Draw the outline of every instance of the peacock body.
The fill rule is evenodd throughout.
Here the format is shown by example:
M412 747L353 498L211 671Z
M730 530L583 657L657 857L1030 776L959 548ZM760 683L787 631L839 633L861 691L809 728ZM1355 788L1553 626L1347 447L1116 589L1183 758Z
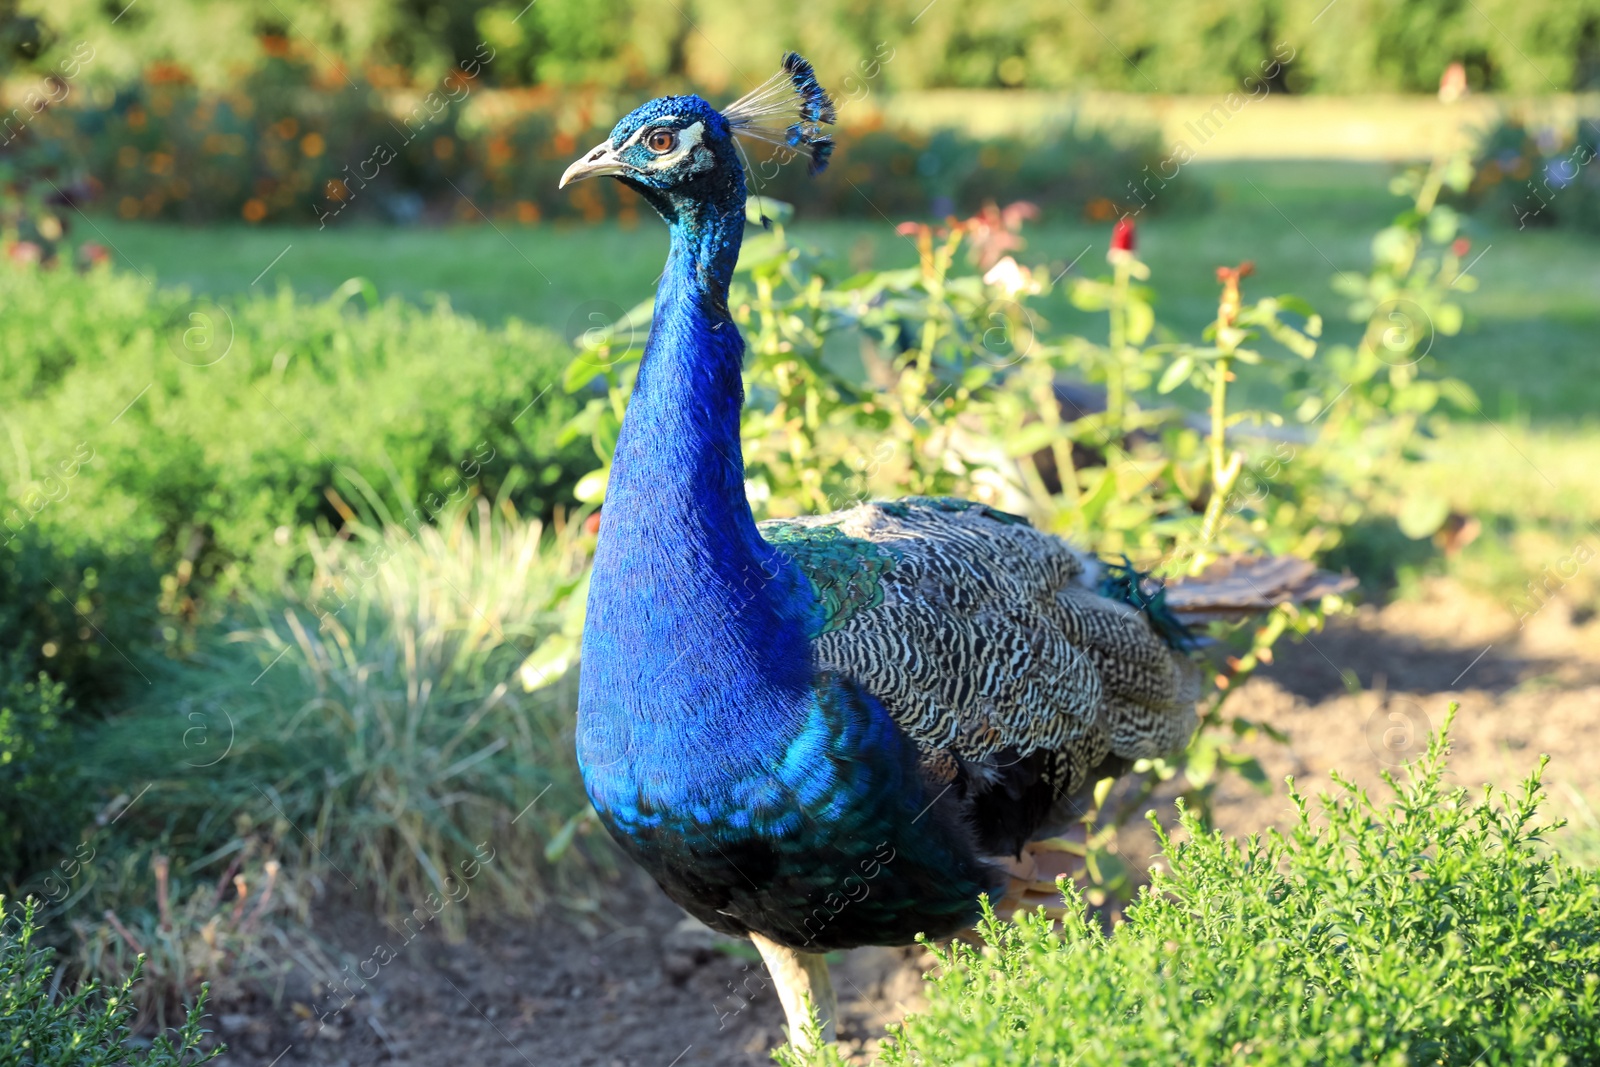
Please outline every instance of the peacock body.
M687 911L718 931L755 938L777 972L780 955L950 936L976 921L980 894L1002 895L1007 872L993 861L1066 824L1082 791L1134 761L1180 749L1193 730L1198 671L1161 637L1144 612L1102 592L1106 578L1098 561L1015 517L977 504L940 498L871 503L819 518L755 523L746 497L739 434L743 341L727 310L727 291L745 226L746 189L735 134L789 143L825 165L833 109L804 61L790 54L778 79L721 113L696 96L666 96L634 110L562 180L610 174L637 190L667 221L671 244L638 377L614 454L583 636L577 750L588 795L613 837Z

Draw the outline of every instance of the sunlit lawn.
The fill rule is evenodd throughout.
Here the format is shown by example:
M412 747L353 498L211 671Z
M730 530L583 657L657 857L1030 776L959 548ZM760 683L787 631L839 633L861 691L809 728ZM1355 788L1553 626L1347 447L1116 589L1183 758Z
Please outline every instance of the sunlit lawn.
M422 301L442 293L459 309L496 321L511 314L567 333L580 304L600 298L627 307L649 295L666 247L663 229L648 218L631 230L612 225L519 227L506 224L437 229L337 226L326 229L185 228L126 223L98 216L93 222L128 261L158 282L218 294L289 284L302 291L325 294L357 274L374 280L380 292ZM1391 217L1398 203L1384 188L1392 169L1380 165L1312 163L1231 163L1192 167L1193 176L1214 189L1213 208L1191 216L1148 215L1140 220L1140 254L1152 266L1162 322L1191 337L1215 314L1213 267L1250 258L1257 264L1256 292L1297 292L1335 319L1344 303L1329 286L1336 271L1365 269L1371 235ZM1463 336L1440 340L1434 353L1449 370L1479 390L1487 415L1564 421L1587 419L1600 403L1600 241L1585 235L1480 226L1474 236L1480 291L1465 297L1469 321ZM882 218L839 221L796 220L791 233L858 266L911 264L915 249ZM1024 261L1050 261L1058 271L1079 256L1076 272L1101 272L1108 229L1047 214L1031 231ZM1060 327L1092 333L1101 325L1055 301L1045 311Z

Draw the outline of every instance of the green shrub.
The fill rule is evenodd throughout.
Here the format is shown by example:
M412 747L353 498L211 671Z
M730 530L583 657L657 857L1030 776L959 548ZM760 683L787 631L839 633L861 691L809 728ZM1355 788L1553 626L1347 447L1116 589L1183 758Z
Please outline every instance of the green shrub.
M69 702L87 717L106 713L130 683L141 683L141 665L157 632L157 612L152 592L158 585L158 573L150 560L125 551L108 551L91 544L77 547L51 543L36 524L29 524L0 543L0 646L7 658L0 662L0 684L32 682L41 670L65 685ZM18 504L1 522L23 516L34 491L25 488Z
M298 300L292 292L247 296L225 307L145 284L136 274L1 269L0 387L6 394L12 449L0 451L0 480L19 502L7 525L35 528L63 560L82 547L116 559L151 560L162 585L143 589L144 604L160 603L170 622L193 620L201 594L217 586L271 587L301 554L286 535L321 520L338 527L357 510L399 516L434 515L469 492L505 493L527 512L544 513L569 494L582 452L555 442L572 402L551 386L559 372L562 342L515 320L492 329L439 303L423 310L395 298L381 303L369 283L353 280L327 301ZM77 584L49 576L64 591Z
M134 989L139 977L137 969L109 997L95 982L57 997L53 976L52 949L34 947L36 905L29 899L19 916L0 897L0 1067L174 1067L211 1061L223 1053L221 1046L207 1053L201 1047L206 989L201 990L181 1027L172 1036L160 1035L146 1052L127 1045L135 1009Z
M64 717L71 705L64 695L65 687L40 671L30 678L16 667L22 656L15 650L0 654L0 870L12 876L31 871L71 837L83 805L75 801L77 780L72 765L72 726Z
M1382 807L1347 781L1339 798L1324 798L1320 816L1290 787L1299 816L1292 832L1238 841L1207 831L1191 813L1182 814L1182 842L1161 832L1166 864L1109 934L1085 911L1081 896L1068 886L1066 916L1058 929L1040 913L1014 923L985 917L982 948L959 944L939 951L928 1007L896 1029L884 1051L885 1064L1145 1064L1249 1062L1255 1064L1550 1064L1595 1062L1600 1055L1600 874L1565 864L1542 847L1553 825L1539 820L1539 769L1515 796L1446 788L1446 740L1441 732Z

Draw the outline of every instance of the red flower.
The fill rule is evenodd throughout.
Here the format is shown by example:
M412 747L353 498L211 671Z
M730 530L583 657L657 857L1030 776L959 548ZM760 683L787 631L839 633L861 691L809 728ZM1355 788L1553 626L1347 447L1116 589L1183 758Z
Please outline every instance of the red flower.
M1118 219L1114 227L1111 239L1111 251L1132 255L1135 249L1135 226L1131 217L1125 215Z
M1232 327L1236 322L1242 307L1240 284L1241 279L1254 273L1254 261L1244 261L1236 267L1219 266L1216 270L1216 277L1223 287L1223 292L1219 301L1218 322L1219 327Z
M36 265L42 262L43 254L43 249L38 243L25 240L13 242L7 249L7 254L12 261L19 265Z
M591 535L598 535L601 524L601 513L598 510L586 518L584 524L584 528L587 533Z
M1451 245L1451 252L1458 258L1465 257L1470 250L1471 246L1470 240L1464 237L1459 237Z

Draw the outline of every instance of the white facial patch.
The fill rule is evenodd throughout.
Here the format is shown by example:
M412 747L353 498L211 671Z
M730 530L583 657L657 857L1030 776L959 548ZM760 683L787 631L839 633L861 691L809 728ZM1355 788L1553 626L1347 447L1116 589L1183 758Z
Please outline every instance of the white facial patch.
M674 166L695 149L701 142L704 132L704 123L698 121L678 132L678 145L666 154L654 158L647 163L646 168L654 170L665 170Z

